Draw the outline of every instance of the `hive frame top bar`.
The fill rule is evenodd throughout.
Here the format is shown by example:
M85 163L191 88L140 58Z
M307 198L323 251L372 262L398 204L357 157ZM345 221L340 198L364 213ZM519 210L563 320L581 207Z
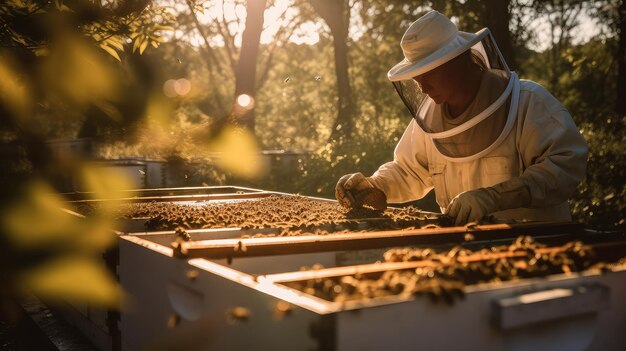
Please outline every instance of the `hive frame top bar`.
M122 191L121 193L130 195L126 197L106 198L88 199L83 197L94 193L71 193L63 194L71 199L66 203L98 203L110 201L117 201L137 203L140 202L176 202L193 201L234 200L258 199L268 197L273 195L288 196L292 197L301 195L242 187L228 186L226 187L208 187L174 188L143 189ZM336 202L336 200L309 196L301 196L311 200L325 202ZM437 213L431 212L423 211L425 215L442 215ZM170 194L160 195L145 195L153 193L165 193L170 191ZM221 190L235 190L237 192L221 192ZM388 207L394 208L392 205Z
M104 199L95 199L73 200L68 203L96 203L109 201L113 200L127 202L150 202L154 201L161 202L201 201L222 200L229 200L252 199L266 197L277 194L272 192L258 191L260 192L248 193L237 193L215 194L176 195L153 196L131 197Z
M542 236L548 234L552 237L565 235L575 237L583 234L585 228L582 224L571 222L529 222L514 224L499 224L481 225L470 227L446 227L405 230L378 231L362 233L345 233L325 235L309 235L282 237L205 240L174 243L175 253L179 257L216 259L223 258L248 257L332 251L357 250L423 244L459 243L465 241L465 235L469 233L478 241L487 240L512 239L520 235Z
M352 275L379 273L398 270L408 270L423 267L433 267L443 264L427 259L418 261L384 262L347 266L288 272L264 275L263 279L276 283L282 283L315 279L337 277ZM613 241L606 243L600 243L585 245L589 249L593 248L594 252L601 256L609 258L622 257L626 251L626 241ZM505 258L523 257L526 253L522 251L514 251L512 252L482 253L477 253L467 256L462 256L455 259L459 262L465 263L494 260ZM551 255L565 250L563 247L547 247L538 249L538 253Z
M153 198L166 198L169 196L194 195L201 195L222 194L220 195L243 193L267 193L267 191L253 188L236 186L207 186L205 187L189 187L167 188L136 189L122 190L118 192L126 195L125 198L131 199L135 199L148 197ZM75 191L77 192L63 193L64 197L71 199L72 202L76 201L87 200L88 197L94 194L93 192L87 192ZM108 199L98 199L105 202Z

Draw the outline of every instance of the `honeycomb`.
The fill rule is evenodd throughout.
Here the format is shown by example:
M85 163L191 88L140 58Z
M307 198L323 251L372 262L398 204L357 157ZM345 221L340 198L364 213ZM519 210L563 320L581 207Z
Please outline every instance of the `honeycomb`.
M459 246L439 252L429 248L415 248L405 247L388 250L384 255L384 262L428 261L432 264L406 270L390 270L378 273L350 275L284 283L285 285L326 300L337 302L375 298L394 295L426 295L434 301L442 301L451 304L456 300L464 297L463 288L468 285L483 283L495 283L511 280L545 276L553 274L577 272L591 268L594 264L597 269L603 267L588 248L580 242L571 242L552 250L542 250L546 246L536 242L530 236L520 236L510 245L494 246L473 251ZM311 267L303 267L304 270L320 270L323 266L315 265ZM478 259L465 260L461 257L478 257ZM492 255L497 252L504 255Z
M122 218L144 218L147 230L203 229L226 228L258 229L265 228L274 228L279 230L279 234L258 234L257 236L324 234L349 231L372 230L412 229L428 226L442 226L452 224L440 218L427 215L416 207L391 208L381 211L366 207L349 211L335 202L320 201L301 196L272 195L264 198L231 202L202 202L190 204L171 202L153 202L124 204L119 207L117 217Z

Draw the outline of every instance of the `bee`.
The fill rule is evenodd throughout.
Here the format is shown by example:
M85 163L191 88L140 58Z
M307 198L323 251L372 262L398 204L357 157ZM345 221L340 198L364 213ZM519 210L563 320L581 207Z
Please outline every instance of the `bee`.
M181 317L177 314L172 314L168 319L167 323L167 327L169 328L173 328L177 326L180 322L181 321Z
M248 321L251 316L251 311L247 308L239 306L233 308L228 310L226 314L227 322L232 325L233 324L237 322L244 322Z
M274 317L279 320L289 315L293 312L293 306L288 302L281 300L280 300L275 304L274 309Z
M195 281L199 275L199 274L198 270L192 269L187 271L186 270L185 276L191 281Z

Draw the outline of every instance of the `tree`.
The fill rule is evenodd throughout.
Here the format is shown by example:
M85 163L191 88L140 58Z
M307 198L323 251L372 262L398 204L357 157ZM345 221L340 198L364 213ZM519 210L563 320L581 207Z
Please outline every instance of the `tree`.
M311 4L317 13L322 17L329 27L333 37L333 41L335 64L335 69L337 81L337 116L332 130L331 139L338 140L345 136L350 136L354 128L353 116L355 111L354 98L350 82L350 77L348 71L348 30L350 15L350 8L348 0L310 0Z
M193 39L193 35L196 31L202 39L201 49L204 53L200 57L206 67L209 80L213 82L220 82L210 87L212 90L206 94L206 99L197 106L207 115L220 119L225 118L234 112L246 115L237 118L247 124L251 131L255 132L255 105L250 109L232 108L230 102L235 102L239 95L246 94L254 98L267 80L274 63L275 51L286 43L298 26L308 18L297 15L288 18L286 9L277 18L284 23L277 31L271 44L260 46L259 39L266 26L264 22L264 11L275 5L273 1L251 1L233 0L223 3L220 8L215 3L196 0L186 0L188 12L182 11L178 12L178 22L185 24L178 28L183 35L180 45L188 45ZM226 16L225 6L246 7L245 26L243 18ZM203 22L198 18L200 13L207 14L211 14L210 19ZM241 35L241 47L234 44Z
M548 33L549 37L548 58L548 63L546 67L548 78L548 88L553 94L558 95L561 88L559 84L559 76L564 73L562 62L562 54L571 44L573 30L580 24L580 15L584 8L585 1L581 0L549 0L547 1L534 1L533 5L537 13L537 17L546 16L548 21Z
M617 93L616 107L615 109L619 116L626 116L626 99L624 98L626 95L626 0L621 0L618 11L618 29L619 36L618 43L618 47L616 55L618 66Z
M515 57L513 49L513 44L510 32L509 24L511 20L511 16L509 10L510 4L510 0L490 0L484 2L481 21L487 27L489 27L507 64L511 67L515 67Z
M266 5L266 0L247 0L247 8L246 23L242 38L242 43L236 70L235 99L245 94L251 98L251 102L247 106L242 106L237 100L234 105L239 111L235 110L235 118L253 133L255 128L254 100L256 96L257 73L256 71L258 56L260 38L264 21L263 17Z

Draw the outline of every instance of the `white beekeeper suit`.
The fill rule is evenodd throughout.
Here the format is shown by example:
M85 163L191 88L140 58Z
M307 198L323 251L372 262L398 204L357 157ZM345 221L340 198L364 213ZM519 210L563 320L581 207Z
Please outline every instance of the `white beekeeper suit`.
M588 148L571 117L562 104L540 85L531 81L519 80L514 72L509 71L488 30L484 29L475 34L460 32L449 19L434 10L412 23L402 39L401 45L406 58L390 70L388 76L415 117L408 126L396 147L393 161L383 165L370 177L355 176L342 178L338 184L338 199L345 204L340 195L351 188L373 187L383 191L388 202L401 203L422 198L434 187L437 202L443 212L457 217L457 225L489 214L505 219L550 220L571 220L567 199L585 175ZM471 49L482 60L486 67L476 96L468 108L459 116L451 119L444 104L436 105L433 100L407 88L415 77L435 68ZM414 96L422 96L418 102L410 101Z

